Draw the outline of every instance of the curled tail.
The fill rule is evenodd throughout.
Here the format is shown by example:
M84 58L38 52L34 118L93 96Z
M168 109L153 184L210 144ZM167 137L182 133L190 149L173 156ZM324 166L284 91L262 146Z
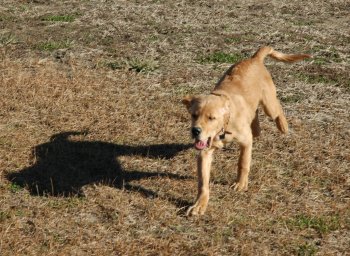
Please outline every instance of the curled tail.
M293 62L302 60L306 58L311 58L312 56L308 54L286 54L273 50L273 48L266 46L261 48L254 54L253 58L256 58L260 60L261 61L263 61L266 56L269 56L277 60L285 62Z

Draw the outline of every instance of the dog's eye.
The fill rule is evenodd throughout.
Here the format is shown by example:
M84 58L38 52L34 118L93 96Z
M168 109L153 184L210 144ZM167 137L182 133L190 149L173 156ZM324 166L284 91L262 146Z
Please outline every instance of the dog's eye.
M199 118L198 117L198 115L196 114L192 114L192 118L195 119Z
M209 116L208 119L211 120L211 121L217 119L215 117L211 116Z

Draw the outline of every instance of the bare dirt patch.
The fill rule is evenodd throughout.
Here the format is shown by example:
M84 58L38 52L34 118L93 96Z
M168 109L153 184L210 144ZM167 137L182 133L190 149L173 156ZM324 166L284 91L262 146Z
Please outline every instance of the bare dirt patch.
M0 85L0 255L292 255L346 255L350 249L350 148L349 39L348 1L244 1L85 1L23 1L3 0L0 9ZM254 142L253 162L249 192L236 194L230 188L236 176L237 148L234 144L216 155L211 180L211 199L207 214L200 218L186 218L183 214L196 195L195 151L192 147L188 130L190 123L185 109L180 103L183 95L209 92L225 70L231 65L229 61L252 55L261 45L268 45L287 53L312 53L314 60L291 65L269 61L265 62L273 76L291 127L290 135L282 137L271 121L261 114L262 136Z

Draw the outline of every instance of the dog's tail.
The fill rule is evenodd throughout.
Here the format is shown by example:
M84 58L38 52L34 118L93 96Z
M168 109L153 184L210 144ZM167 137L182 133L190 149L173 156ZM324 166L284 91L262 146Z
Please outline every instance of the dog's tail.
M274 59L285 62L291 62L300 61L306 58L311 58L312 56L308 54L286 54L273 50L273 48L267 46L260 48L253 56L253 58L256 58L262 61L264 60L266 56L269 56L273 58Z

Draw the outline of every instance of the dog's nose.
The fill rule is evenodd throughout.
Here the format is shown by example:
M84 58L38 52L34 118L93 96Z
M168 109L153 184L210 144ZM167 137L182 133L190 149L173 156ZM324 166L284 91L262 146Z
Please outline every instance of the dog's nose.
M192 135L195 137L199 136L202 130L200 129L202 128L197 127L193 127L192 130Z

